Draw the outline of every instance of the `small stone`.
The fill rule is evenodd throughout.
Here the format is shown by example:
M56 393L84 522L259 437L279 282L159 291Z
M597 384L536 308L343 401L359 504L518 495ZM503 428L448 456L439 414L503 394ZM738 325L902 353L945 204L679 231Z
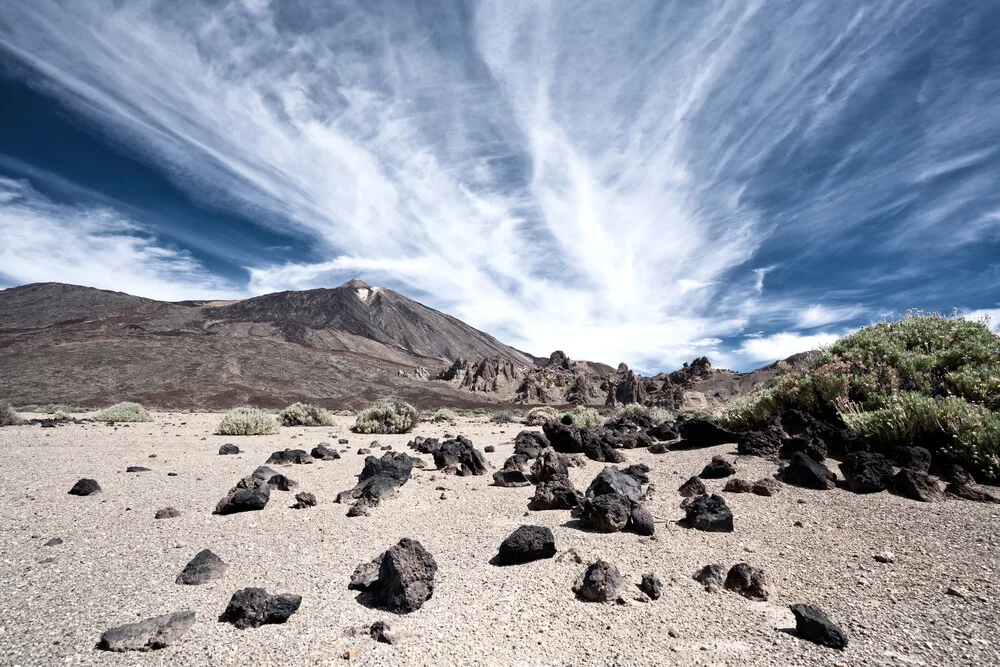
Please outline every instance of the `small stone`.
M484 447L484 452L487 453L494 453L495 451L495 446L491 445L487 445L489 446Z
M723 489L724 492L739 493L748 493L752 491L753 485L749 481L739 478L735 478L728 480Z
M235 455L240 453L239 447L234 444L228 443L222 445L219 450L218 455Z
M42 545L46 547L56 546L64 543L63 539L56 537L52 538Z
M308 492L301 492L296 494L295 498L297 502L291 506L296 509L301 509L316 506L317 502L315 495Z
M700 478L696 476L690 478L683 484L678 489L679 494L684 497L691 498L706 494L707 490L704 484Z
M69 495L82 496L87 496L101 492L101 488L96 480L87 478L82 478L75 483L68 493Z
M967 598L967 593L964 589L957 587L953 586L949 586L946 590L946 595L962 598Z
M259 627L265 624L277 624L284 623L293 614L297 611L301 603L301 596L286 594L270 594L262 588L245 588L234 593L227 607L219 619L220 622L228 622L240 629L245 629L251 627Z
M665 587L663 580L659 576L654 573L645 573L642 577L639 587L650 599L655 600L660 598Z
M724 567L720 564L711 564L704 567L693 575L693 579L702 584L707 592L715 592L721 590L723 587L726 575Z
M676 627L672 626L668 629L668 635L673 638L679 638L681 635L680 631L676 628Z
M625 579L615 566L603 560L598 560L587 568L579 577L573 585L573 592L582 600L597 602L604 602L616 600L620 597L620 591Z
M197 553L178 576L175 583L187 585L199 585L221 578L229 566L210 550L206 549Z
M146 467L138 466L128 466L125 471L127 473L136 473L149 472L152 470Z
M885 551L874 555L874 559L878 562L883 563L893 563L895 559L893 552L889 551Z
M753 494L761 496L775 496L780 490L782 485L778 480L771 478L763 478L753 483L751 490Z
M157 519L176 518L182 514L176 509L172 507L165 507L156 511L154 518Z
M762 570L745 563L738 563L731 568L724 583L725 588L750 599L764 601L768 599L770 592L770 587L766 576Z
M848 643L848 638L841 628L835 624L831 620L825 613L815 606L804 604L795 604L790 607L796 621L796 633L799 637L817 644L837 649L844 649Z
M343 660L353 660L357 659L360 655L360 651L356 649L347 649L342 655Z

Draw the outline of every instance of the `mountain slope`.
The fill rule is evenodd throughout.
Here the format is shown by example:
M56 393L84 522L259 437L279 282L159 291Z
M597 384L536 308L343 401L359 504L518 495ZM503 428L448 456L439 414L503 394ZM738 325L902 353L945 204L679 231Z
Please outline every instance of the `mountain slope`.
M52 283L29 285L0 291L0 396L17 404L65 403L82 406L99 405L129 398L162 407L219 408L248 403L274 408L303 399L331 407L360 407L382 397L396 396L424 406L495 404L497 398L474 395L443 383L429 382L458 355L475 358L498 355L516 364L531 365L534 359L461 322L396 293L352 281L337 288L273 294L237 302L161 302L103 290Z

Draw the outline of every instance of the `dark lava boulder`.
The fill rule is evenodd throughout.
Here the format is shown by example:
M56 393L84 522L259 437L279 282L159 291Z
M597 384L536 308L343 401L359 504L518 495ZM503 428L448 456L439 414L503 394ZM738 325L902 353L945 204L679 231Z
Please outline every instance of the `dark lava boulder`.
M175 643L195 624L195 611L180 611L174 613L155 617L109 629L102 634L97 646L99 650L118 652L159 650Z
M897 464L900 468L907 469L922 473L928 473L931 463L931 454L927 448L916 446L901 446L896 448L892 451Z
M733 532L733 514L722 497L715 494L705 494L692 499L685 509L687 525L692 528L708 532Z
M550 443L544 433L537 431L530 431L526 430L521 432L515 437L514 444L514 451L515 455L521 455L525 458L530 459L537 458L544 449L550 447Z
M796 634L801 638L820 645L836 649L844 649L848 643L848 639L844 631L829 618L825 613L815 606L804 604L795 604L790 607L796 621Z
M298 610L302 600L301 596L288 594L270 594L263 588L245 588L234 593L225 610L219 618L219 622L229 622L239 629L254 628L267 624L279 624L283 623Z
M737 445L737 452L741 455L748 455L766 458L773 458L778 455L784 435L779 429L771 428L765 430L745 432L740 435Z
M567 453L583 453L583 447L580 427L560 422L546 422L543 426L543 432L550 445L556 452Z
M943 499L943 495L936 482L924 473L907 469L903 469L896 474L892 481L891 489L896 494L904 497L923 502L935 502Z
M727 430L712 419L705 417L696 417L682 420L677 423L678 431L681 438L686 441L686 448L699 448L716 446L724 444L735 443L739 442L739 434Z
M739 478L733 478L728 480L722 491L724 492L739 493L749 493L753 491L753 484L745 479Z
M679 436L678 428L674 422L664 422L646 430L646 434L658 441L671 441L677 439Z
M690 478L678 488L678 492L682 497L691 498L702 495L707 493L707 489L702 480L697 476L695 476Z
M151 469L141 466L128 466L125 471L127 473L135 473L150 472Z
M792 456L790 462L778 471L782 481L793 485L811 489L822 490L832 489L835 485L836 475L821 463L817 462L801 452L795 452Z
M607 466L596 476L586 490L586 497L591 498L607 494L617 493L625 497L632 502L640 502L643 496L642 485L648 481L648 466L631 466L624 470L620 470L615 466Z
M509 565L520 564L553 557L557 552L552 531L547 527L531 525L522 525L507 537L501 544L497 555L491 560L491 564L498 565Z
M435 465L438 469L453 467L459 476L475 476L484 475L487 471L489 466L482 452L476 449L468 438L460 435L456 438L447 440L441 443L433 454Z
M349 516L362 516L396 493L398 489L409 480L415 460L403 452L385 452L380 459L369 455L365 460L365 464L358 478L358 482L355 487L338 495L337 502L353 500L357 501L348 513Z
M422 607L425 601L432 597L434 588L434 579L437 569L437 565L433 557L414 539L404 538L373 561L358 568L352 578L351 588L361 589L368 603L376 607L395 613L403 614L412 612ZM370 576L359 576L358 571L371 572L377 563L378 575L373 581Z
M311 454L312 457L319 460L337 460L341 458L341 456L339 452L322 443L321 443L312 449Z
M615 492L611 492L593 498L589 498L584 501L580 511L581 519L584 525L600 532L609 533L619 532L625 528L629 521L632 509L632 503L624 496Z
M779 458L786 459L790 459L794 453L799 452L803 453L815 461L823 463L827 456L827 448L825 443L817 437L797 436L792 436L783 439L779 452Z
M536 485L534 496L529 500L528 509L533 511L548 510L564 510L576 508L579 504L579 495L572 483L568 478L555 479Z
M197 553L176 578L176 584L193 585L200 585L221 578L229 566L211 550L206 549Z
M646 536L652 536L655 531L654 520L650 511L638 503L633 503L632 509L628 526L628 529L639 535Z
M852 492L862 494L879 492L889 488L894 474L892 463L885 457L878 453L865 451L859 451L847 455L840 467L848 487Z
M238 446L234 444L227 443L222 445L219 450L219 455L235 455L240 453L240 450Z
M313 493L305 492L301 492L296 494L295 498L296 502L291 507L294 509L301 509L317 506L317 499Z
M101 488L96 480L88 478L82 478L75 483L68 493L69 495L82 496L87 496L101 492Z
M698 476L703 479L720 479L733 475L736 471L732 464L720 456L716 456L707 464Z
M642 575L641 583L638 585L641 591L647 595L650 599L655 600L660 598L665 588L665 583L659 576L653 573L647 573Z
M253 489L234 487L217 505L214 514L225 515L249 511L258 511L264 509L270 498L270 486L265 482Z
M707 592L715 592L721 590L723 587L726 574L724 567L720 564L710 564L705 566L693 575L693 579L702 584Z
M282 465L303 464L309 464L313 463L312 457L303 450L299 449L287 449L279 451L273 452L265 462L265 465L272 464Z
M768 580L763 570L754 567L746 563L738 563L731 568L724 582L724 587L728 590L734 591L745 597L755 600L766 601L770 594L770 588Z
M568 478L569 461L567 456L559 453L550 448L542 451L533 463L531 472L536 482L545 482L554 480Z
M573 586L573 591L581 600L596 602L603 602L617 600L621 594L621 589L624 583L624 578L615 566L603 560L599 560L589 566L578 578Z

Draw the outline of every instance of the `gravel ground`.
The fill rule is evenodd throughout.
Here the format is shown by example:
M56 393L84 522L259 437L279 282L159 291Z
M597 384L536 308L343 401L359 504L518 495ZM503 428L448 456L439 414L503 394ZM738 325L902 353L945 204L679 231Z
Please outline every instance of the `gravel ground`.
M337 492L352 487L365 457L354 453L373 438L349 433L350 418L330 428L284 428L278 436L228 437L212 435L221 415L155 413L155 423L117 427L73 424L52 429L29 426L0 428L0 466L7 474L0 491L0 581L5 582L0 620L0 665L100 664L113 665L345 664L344 651L358 649L357 665L984 665L1000 663L1000 631L997 624L999 507L963 501L923 504L885 494L858 496L839 489L823 492L786 487L775 497L725 493L737 519L733 534L709 534L681 528L677 487L718 453L736 460L737 474L751 481L775 473L774 462L735 456L735 446L653 455L638 449L627 453L629 462L647 462L657 492L647 505L657 519L656 537L590 533L574 528L567 511L524 513L533 489L490 487L491 477L458 478L423 469L369 517L347 518L347 506L333 503ZM346 585L355 567L406 536L420 540L439 565L434 596L417 612L392 619L412 635L396 646L376 643L365 632L372 622L393 616L361 605ZM280 469L318 497L318 507L293 510L293 493L273 492L266 510L229 516L212 516L214 505L234 483L279 449L336 442L337 436L350 438L342 459ZM668 584L661 600L624 605L586 603L575 600L570 586L585 566L565 556L569 549L612 561L636 584L645 572L657 572ZM102 630L184 608L197 611L197 622L177 645L151 653L111 654L93 650ZM235 590L250 585L303 596L301 608L287 623L242 631L216 620ZM764 569L773 585L769 602L753 602L729 592L707 593L690 576L708 562L729 566L742 561ZM504 569L487 564L502 540L523 522L550 526L560 552L556 558ZM806 643L786 632L795 625L787 606L800 601L819 605L847 630L851 643L843 653ZM512 452L511 440L521 427L464 419L446 430L470 436L477 447L498 446L487 458L497 468ZM173 583L188 559L208 547L230 564L223 579L200 587ZM66 495L80 477L97 478L104 492L88 498ZM604 465L590 462L570 472L581 491ZM169 504L183 513L177 519L153 520L154 511ZM380 442L403 450L410 436L377 436ZM217 448L226 441L238 444L244 454L219 457ZM441 436L442 426L422 423L414 434ZM893 551L894 563L876 563L874 553ZM125 474L127 465L144 465L153 472ZM708 480L708 489L719 492L726 480ZM43 547L54 536L65 543Z

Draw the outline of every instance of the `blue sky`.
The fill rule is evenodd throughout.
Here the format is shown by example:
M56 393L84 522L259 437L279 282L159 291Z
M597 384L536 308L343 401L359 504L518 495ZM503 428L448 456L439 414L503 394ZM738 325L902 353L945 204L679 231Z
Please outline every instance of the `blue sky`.
M945 0L770 2L313 2L305 0L58 2L7 3L0 17L0 287L53 279L166 299L234 297L339 284L354 277L399 290L538 355L560 347L570 355L657 371L706 353L716 364L745 370L830 341L853 328L911 308L1000 315L1000 4Z

